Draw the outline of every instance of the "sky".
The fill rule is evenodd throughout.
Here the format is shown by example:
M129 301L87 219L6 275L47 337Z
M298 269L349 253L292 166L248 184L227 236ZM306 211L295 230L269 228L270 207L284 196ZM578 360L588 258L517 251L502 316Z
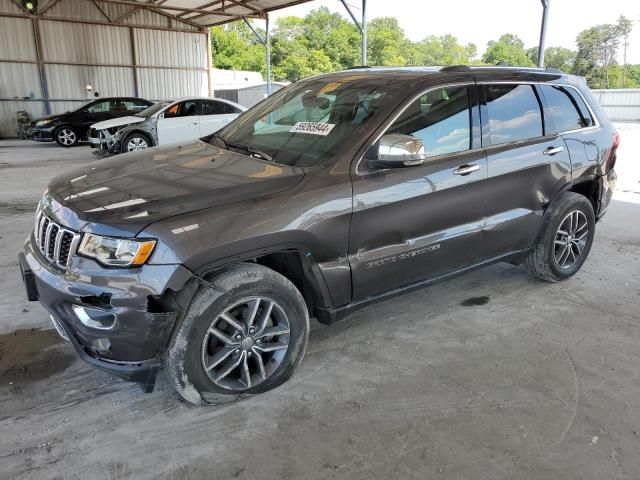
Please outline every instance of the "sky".
M489 40L497 39L502 33L515 33L524 41L527 48L538 45L542 10L540 0L447 0L440 5L436 0L367 0L367 15L368 19L384 16L395 16L408 37L415 42L429 35L453 34L459 42L477 44L479 55L483 53ZM605 23L614 23L621 14L634 21L634 29L630 37L627 52L628 63L640 64L640 0L550 0L547 36L547 46L560 46L576 50L575 39L580 31L595 25ZM274 20L287 15L303 16L312 9L324 6L347 17L346 11L339 0L315 0L307 3L272 12L270 17ZM347 0L358 18L360 15L360 0ZM622 48L620 48L620 63L622 63Z

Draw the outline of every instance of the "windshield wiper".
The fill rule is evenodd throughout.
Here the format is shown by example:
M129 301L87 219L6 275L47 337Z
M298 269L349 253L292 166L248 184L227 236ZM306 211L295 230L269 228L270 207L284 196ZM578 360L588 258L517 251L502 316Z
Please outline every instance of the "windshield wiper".
M219 140L224 144L224 148L227 149L231 148L245 151L251 154L251 156L259 158L269 162L273 162L273 157L265 152L259 150L252 147L239 144L230 143L225 140L218 134L213 134L212 138Z

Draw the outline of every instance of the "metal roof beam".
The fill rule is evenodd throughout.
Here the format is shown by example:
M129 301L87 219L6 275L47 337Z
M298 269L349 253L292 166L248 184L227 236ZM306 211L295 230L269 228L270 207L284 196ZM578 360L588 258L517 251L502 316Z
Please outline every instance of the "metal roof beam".
M148 9L157 10L157 9L200 14L209 15L214 14L214 15L238 18L242 15L223 12L214 12L198 8L193 8L181 7L162 5L156 8L151 8L151 5L131 0L95 0L104 3L108 3L126 5L145 8ZM246 16L252 18L257 16L248 14L241 16ZM176 14L174 17L178 18Z

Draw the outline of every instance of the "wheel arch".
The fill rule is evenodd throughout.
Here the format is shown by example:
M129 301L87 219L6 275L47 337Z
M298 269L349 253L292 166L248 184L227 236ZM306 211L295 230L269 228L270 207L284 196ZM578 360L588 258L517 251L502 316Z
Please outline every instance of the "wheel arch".
M291 244L286 244L259 248L255 250L240 252L228 257L211 262L201 266L195 270L196 276L205 280L223 271L230 266L239 263L254 263L262 265L279 273L292 282L300 292L304 298L311 316L317 315L319 311L323 311L333 306L328 286L317 262L310 250L303 245Z
M121 147L122 153L126 153L124 150L126 142L128 141L129 137L135 134L139 134L144 136L149 142L151 147L156 146L155 142L152 135L148 132L145 131L138 128L133 128L124 132L123 133Z

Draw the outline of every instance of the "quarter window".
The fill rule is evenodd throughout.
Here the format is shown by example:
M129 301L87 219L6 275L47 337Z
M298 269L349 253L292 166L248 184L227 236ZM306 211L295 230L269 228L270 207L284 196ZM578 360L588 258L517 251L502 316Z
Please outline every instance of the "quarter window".
M543 94L548 106L549 114L556 132L561 132L579 129L592 125L593 121L585 104L581 97L569 88L563 86L553 85L543 85L541 87Z
M413 102L409 106L391 126L386 133L396 133L414 136L422 140L427 157L448 154L471 149L471 116L468 87L446 87L429 91Z
M541 109L539 101L532 85L486 85L485 90L489 121L489 127L492 145L501 144L538 137L544 135Z

